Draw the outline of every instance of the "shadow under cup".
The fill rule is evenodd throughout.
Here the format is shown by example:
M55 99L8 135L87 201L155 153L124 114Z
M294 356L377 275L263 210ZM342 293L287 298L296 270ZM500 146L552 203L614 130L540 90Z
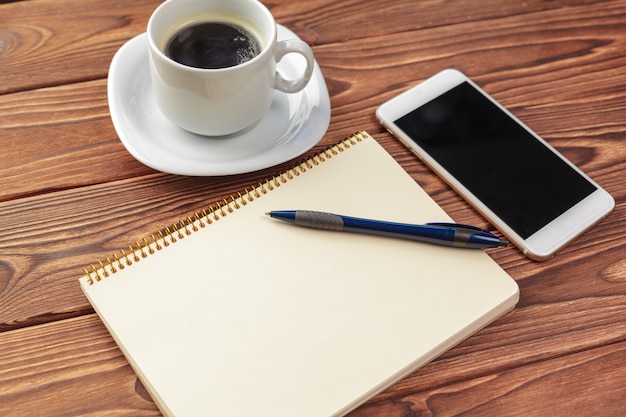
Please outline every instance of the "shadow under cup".
M196 0L168 0L160 5L153 13L148 24L148 40L153 93L158 106L162 112L171 122L188 131L205 136L221 136L232 135L257 123L266 113L272 101L275 88L288 92L297 92L305 86L312 73L314 61L310 48L303 41L293 40L276 43L276 24L269 10L256 0L230 0L226 1ZM182 64L168 57L165 52L168 42L184 28L206 22L218 22L242 28L258 40L260 52L253 58L237 65L214 69L198 68ZM299 82L298 88L283 88L284 81L276 71L276 63L287 53L301 53L307 60L307 69L301 80L286 82L292 86Z

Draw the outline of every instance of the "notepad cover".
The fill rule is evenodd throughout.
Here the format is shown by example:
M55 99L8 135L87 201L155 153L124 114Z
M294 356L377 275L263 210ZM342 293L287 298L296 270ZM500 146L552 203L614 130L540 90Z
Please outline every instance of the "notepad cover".
M146 252L146 258L125 253L132 265L119 269L124 256L87 271L80 281L85 294L164 414L169 416L276 417L314 417L343 415L513 308L518 299L518 285L483 251L446 247L391 238L300 228L270 219L265 213L272 210L318 210L360 217L410 223L452 220L372 137L362 132L288 172L236 195L202 210L183 226L135 252Z

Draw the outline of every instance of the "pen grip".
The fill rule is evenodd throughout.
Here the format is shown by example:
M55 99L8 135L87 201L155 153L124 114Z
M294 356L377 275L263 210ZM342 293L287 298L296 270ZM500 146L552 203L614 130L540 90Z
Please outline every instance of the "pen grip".
M344 222L342 216L330 213L310 211L302 210L296 212L294 223L295 225L305 227L316 229L336 231L344 231Z

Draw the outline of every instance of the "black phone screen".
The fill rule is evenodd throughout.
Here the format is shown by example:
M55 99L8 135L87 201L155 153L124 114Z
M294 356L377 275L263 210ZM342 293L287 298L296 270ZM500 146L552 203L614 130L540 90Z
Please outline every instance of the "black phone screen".
M580 201L595 191L597 187L582 176L469 83L465 82L395 121L396 125L519 235L526 239Z

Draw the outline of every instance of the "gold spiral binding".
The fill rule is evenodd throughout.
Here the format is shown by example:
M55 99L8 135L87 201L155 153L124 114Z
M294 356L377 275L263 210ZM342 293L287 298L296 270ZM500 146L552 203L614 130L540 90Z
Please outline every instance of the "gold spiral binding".
M340 154L351 147L364 140L367 136L366 132L360 131L323 150L317 154L288 168L278 175L244 189L243 192L238 192L212 204L170 225L146 238L142 239L127 247L128 253L124 249L112 254L113 259L106 257L104 262L99 260L96 265L92 264L87 268L82 269L90 285L107 278L125 268L144 259L211 224L243 207L273 190Z

